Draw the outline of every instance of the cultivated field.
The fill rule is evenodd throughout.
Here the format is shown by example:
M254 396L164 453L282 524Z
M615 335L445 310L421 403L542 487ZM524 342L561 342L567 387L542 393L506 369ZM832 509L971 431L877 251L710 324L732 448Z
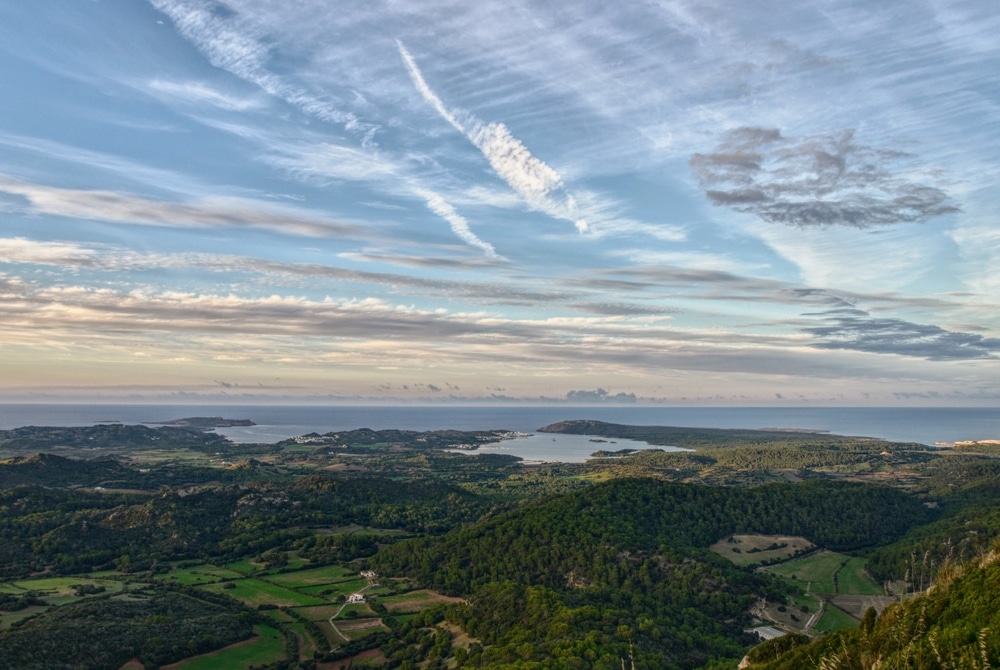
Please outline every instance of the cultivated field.
M302 588L358 579L358 573L354 570L338 566L325 566L321 567L273 575L269 579L276 583L293 588Z
M233 582L209 584L201 587L214 592L223 593L241 600L249 606L253 608L263 604L270 604L280 607L284 606L293 607L328 604L326 600L256 579L239 579ZM233 584L231 589L224 589L223 585Z
M262 624L254 627L255 637L226 647L211 653L187 659L175 664L162 666L161 670L216 670L220 668L247 668L251 666L268 664L281 660L284 656L284 637L278 630L267 625Z
M786 560L812 549L816 546L805 538L799 537L762 535L731 535L710 546L710 550L728 559L738 565L754 565L779 560Z
M411 591L405 594L379 597L378 602L385 606L389 612L395 615L404 615L408 613L415 613L439 603L461 602L462 599L445 596L432 591L425 590Z
M824 550L804 558L765 568L767 571L795 582L810 593L828 594L832 595L837 593L835 582L835 577L848 557L844 555Z

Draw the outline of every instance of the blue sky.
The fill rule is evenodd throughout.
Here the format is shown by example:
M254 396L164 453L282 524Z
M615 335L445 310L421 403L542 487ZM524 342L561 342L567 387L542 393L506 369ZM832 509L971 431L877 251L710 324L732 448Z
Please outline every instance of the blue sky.
M766 2L648 0L644 2L364 2L232 0L0 0L0 399L348 401L580 401L736 405L995 405L1000 397L1000 173L1000 8L992 1Z

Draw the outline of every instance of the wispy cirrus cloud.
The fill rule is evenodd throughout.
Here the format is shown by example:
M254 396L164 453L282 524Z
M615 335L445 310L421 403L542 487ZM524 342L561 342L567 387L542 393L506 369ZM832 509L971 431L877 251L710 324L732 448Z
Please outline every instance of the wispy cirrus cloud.
M181 100L190 104L207 105L228 111L243 112L260 109L265 106L260 99L249 97L242 97L221 91L205 82L197 81L175 81L163 79L155 79L145 83L145 89L163 97L173 100Z
M153 7L167 15L174 23L180 33L197 47L212 64L258 86L267 93L280 99L321 120L341 124L348 130L363 136L363 143L370 146L379 127L363 121L337 101L314 93L304 86L286 81L268 69L271 50L264 31L242 15L228 10L223 6L190 0L149 0Z
M279 278L303 278L387 287L397 291L414 291L423 296L438 295L472 300L490 304L550 304L581 298L582 291L562 290L543 290L512 282L438 279L416 275L366 271L314 263L294 263L214 253L160 254L139 253L117 245L102 245L60 241L40 241L17 237L0 239L0 263L49 266L119 273L123 271L189 269L231 274L250 273L268 278L273 282ZM453 264L445 261L439 267L462 269L483 269L483 264ZM422 267L433 267L433 259L424 257Z
M924 221L933 217L958 211L933 171L919 168L912 153L866 146L857 142L853 131L799 138L785 137L775 128L743 127L729 132L711 153L692 155L689 165L711 203L758 216L765 221L805 227L844 226L858 228Z
M170 227L246 227L266 229L285 234L314 237L349 236L367 236L360 227L347 223L310 216L300 211L234 198L215 198L192 202L172 202L155 200L113 191L68 189L27 183L0 174L0 191L25 198L32 213L137 225L148 225Z
M533 208L556 218L571 221L580 233L588 232L588 222L580 216L575 199L567 190L559 173L544 162L533 155L522 142L512 135L504 123L484 122L467 112L449 109L426 82L414 58L401 41L396 40L400 55L419 93L451 125L480 150L495 172Z

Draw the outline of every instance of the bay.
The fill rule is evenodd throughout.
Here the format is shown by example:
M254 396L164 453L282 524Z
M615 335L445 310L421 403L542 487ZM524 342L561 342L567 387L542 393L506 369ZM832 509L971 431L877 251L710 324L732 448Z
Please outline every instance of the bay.
M40 404L0 403L0 430L30 425L79 426L115 421L127 424L149 423L193 416L218 416L231 419L250 419L258 425L216 429L234 441L270 443L311 432L322 433L360 428L426 430L448 429L469 430L502 429L531 433L550 423L574 419L589 419L623 424L756 429L765 428L802 429L926 444L967 440L1000 439L1000 408L910 407L711 407L589 406L408 405L402 406L350 405L142 404ZM579 444L587 453L609 445ZM524 458L542 458L518 453Z

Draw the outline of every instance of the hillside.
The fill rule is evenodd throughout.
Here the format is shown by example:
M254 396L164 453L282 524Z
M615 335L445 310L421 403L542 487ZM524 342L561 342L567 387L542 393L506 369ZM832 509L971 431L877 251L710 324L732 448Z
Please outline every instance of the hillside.
M883 670L901 670L915 668L930 670L962 669L983 670L1000 665L1000 562L999 545L994 550L963 567L944 570L935 585L925 594L890 607L876 618L872 610L866 615L859 628L843 630L811 643L799 637L764 643L750 652L747 667L756 670L801 670L812 668L827 670L867 670L874 667Z
M246 639L255 661L234 661L226 667L313 670L352 662L353 667L675 669L733 670L758 638L745 631L763 623L824 638L786 667L835 662L833 645L858 643L840 628L856 626L868 602L884 605L909 590L922 591L947 562L982 551L1000 531L1000 460L871 439L784 431L741 431L567 422L555 428L687 446L695 451L668 452L652 448L583 463L527 463L504 453L473 456L451 451L505 438L507 431L355 430L305 435L274 445L234 444L217 435L173 427L26 428L2 432L0 471L0 641L25 659L41 652L34 639L73 659L86 636L57 634L64 625L94 631L101 649L126 648L146 659L181 658L208 649L238 659L241 647L219 649L233 639ZM245 618L231 636L192 637L190 627L170 623L179 601L162 590L193 598L205 616L217 616L216 605ZM161 626L163 647L138 648L134 621L119 626L102 618L101 598L135 611ZM791 635L752 654L803 654L809 640ZM991 623L979 617L962 642L935 632L958 650ZM103 653L93 667L118 670L118 656ZM24 450L42 443L57 453L28 455ZM363 589L366 603L347 603ZM975 587L993 593L989 579Z
M444 537L415 540L391 546L371 559L380 572L407 575L425 586L469 598L469 606L453 615L455 622L490 645L479 660L483 667L509 667L543 661L572 666L572 659L594 655L608 663L633 655L639 668L696 668L714 656L733 656L748 642L743 633L751 604L761 598L784 600L784 587L767 576L740 569L706 549L716 540L736 532L800 534L824 546L853 549L892 541L929 516L924 507L901 492L886 488L818 481L744 489L709 487L630 479L609 482L490 519Z

